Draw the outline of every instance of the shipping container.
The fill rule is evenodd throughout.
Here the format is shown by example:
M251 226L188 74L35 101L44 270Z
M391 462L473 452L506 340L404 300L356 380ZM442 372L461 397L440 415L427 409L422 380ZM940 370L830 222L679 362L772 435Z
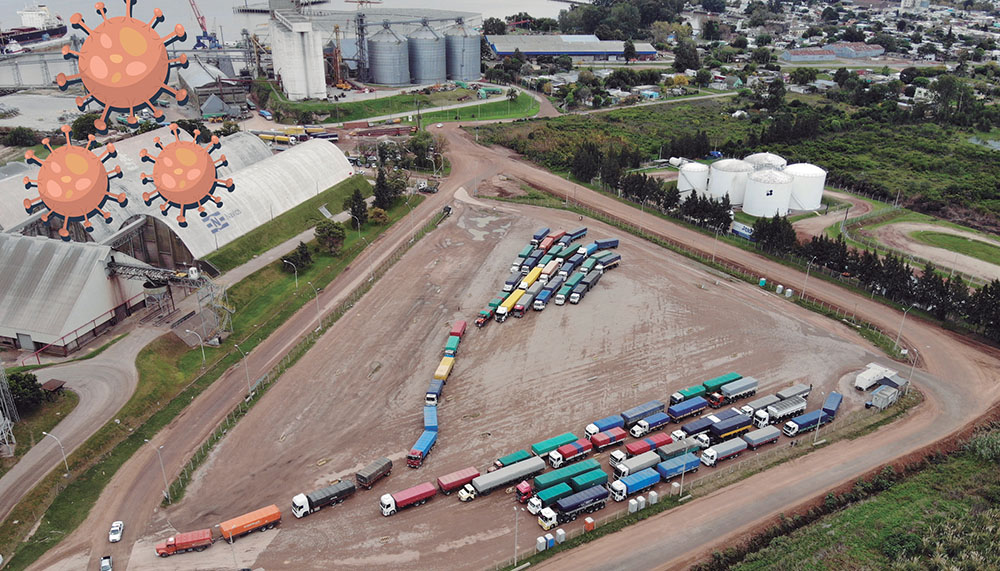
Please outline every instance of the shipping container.
M449 335L459 337L459 338L463 337L467 327L467 322L464 320L459 320L454 323L452 327Z
M449 336L444 351L444 356L454 358L457 354L458 349L460 342L460 337L456 336Z
M424 430L438 432L438 424L437 407L425 405L423 408L423 416Z
M596 240L596 242L598 249L608 249L617 248L619 245L619 239L606 239L602 240Z
M591 438L591 443L593 444L595 451L599 451L610 446L617 445L621 445L625 440L628 434L622 427L614 427L613 428L595 435Z

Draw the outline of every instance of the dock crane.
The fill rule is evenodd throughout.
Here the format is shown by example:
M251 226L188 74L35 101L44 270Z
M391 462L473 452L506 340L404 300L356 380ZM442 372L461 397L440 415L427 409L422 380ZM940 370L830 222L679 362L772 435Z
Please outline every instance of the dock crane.
M195 49L217 49L221 48L221 44L215 34L211 33L207 30L206 19L198 7L195 0L189 0L192 9L196 19L202 32L196 38Z

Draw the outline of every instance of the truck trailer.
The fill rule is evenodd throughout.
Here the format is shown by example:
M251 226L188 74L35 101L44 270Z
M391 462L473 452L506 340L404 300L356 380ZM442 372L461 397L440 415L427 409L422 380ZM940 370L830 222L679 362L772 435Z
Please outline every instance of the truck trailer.
M158 556L163 557L167 557L174 554L192 551L202 551L211 546L214 542L214 538L211 529L202 529L196 531L180 533L170 537L155 546L155 550Z
M366 466L355 474L356 481L359 487L363 487L370 490L378 480L389 475L392 468L392 460L383 457L378 459Z
M686 388L672 394L670 398L670 404L672 405L677 404L696 397L701 397L706 394L706 390L703 384L698 384Z
M755 395L759 384L756 378L750 377L743 378L723 385L719 391L712 392L706 399L711 407L717 408L736 401L737 400Z
M568 245L572 242L580 239L586 236L588 231L587 227L581 227L568 232L560 239L559 243L563 245Z
M620 265L622 258L621 254L614 254L597 261L599 262L595 265L595 269L603 273Z
M534 233L531 242L532 246L537 246L541 241L543 239L548 235L551 230L548 228L543 228Z
M593 242L580 246L577 251L577 254L581 254L585 256L590 256L598 250L597 242Z
M790 437L819 428L823 424L830 422L832 418L825 410L818 409L793 418L784 425L783 432L786 436Z
M602 240L596 240L597 247L601 250L617 248L619 245L619 239L604 239Z
M590 440L596 453L608 447L622 444L628 435L622 427L614 427L610 429L593 436Z
M672 421L677 422L684 418L692 416L699 413L708 407L708 403L702 396L694 396L696 397L687 399L672 405L667 409L667 413Z
M425 430L418 439L407 455L407 466L411 468L419 468L426 459L436 442L438 434L436 431Z
M659 430L666 426L671 420L670 416L666 413L662 412L658 412L640 420L631 428L630 433L634 438L640 438L654 431Z
M565 444L553 451L549 452L549 462L553 468L558 468L563 465L585 458L593 449L593 445L591 441L586 439L580 439L572 443Z
M495 316L496 322L504 322L512 310L514 306L524 294L525 290L521 289L517 289L512 292L496 310Z
M535 477L532 483L532 489L537 492L561 483L566 482L578 475L600 468L600 463L594 459L590 459L585 461L541 474Z
M511 315L516 318L522 318L532 306L535 296L535 294L527 293L522 296L514 306Z
M592 513L604 508L609 494L608 490L603 485L597 485L557 501L555 505L546 508L541 511L538 518L539 524L544 530L548 530L558 525L573 521L582 513Z
M569 484L564 482L552 487L540 491L527 501L527 509L531 514L536 515L544 508L548 507L557 501L574 493L573 489Z
M623 501L630 495L639 493L659 483L660 479L660 475L654 467L650 467L641 470L635 473L619 479L611 483L609 487L612 498L616 501Z
M473 467L468 467L437 478L437 484L440 491L446 495L450 495L454 491L460 489L467 484L480 475L479 470Z
M429 431L437 432L438 428L437 407L425 405L423 408L424 430Z
M219 524L220 533L224 539L231 542L254 531L271 529L281 522L281 510L275 505L271 505L223 522Z
M621 450L616 450L610 453L609 463L613 466L623 461L627 458L639 455L665 445L669 444L673 441L671 436L663 432L659 432L645 438L626 444L624 452Z
M436 370L433 378L446 383L454 366L455 360L454 356L444 356L440 362Z
M767 426L744 434L742 438L747 442L748 446L751 450L755 450L759 447L770 443L775 442L779 439L781 432L776 426Z
M761 428L799 414L805 411L807 403L803 397L799 396L794 396L755 412L754 423L756 427Z
M741 438L734 438L711 447L702 452L701 457L701 462L707 466L714 466L718 463L724 460L737 457L748 448L747 442Z
M546 285L552 276L556 274L560 265L557 260L553 259L548 262L544 267L539 277L539 283Z
M828 395L821 409L826 412L831 418L834 418L839 410L843 400L843 395L834 391Z
M541 274L544 268L537 266L532 268L528 273L522 280L518 286L521 289L526 290L533 285L537 281Z
M507 455L497 459L494 463L488 470L489 473L497 469L502 468L527 459L533 457L527 450L520 450L518 451Z
M539 457L535 456L477 477L463 487L459 492L459 499L464 502L473 500L479 495L486 495L499 488L515 482L531 478L541 473L546 467L545 461Z
M521 282L524 278L528 272L517 272L506 280L503 287L503 292L512 292Z
M657 464L656 469L662 481L667 482L676 477L689 472L697 472L699 468L700 464L699 458L690 452L688 452L673 458L669 459Z
M322 488L307 494L302 493L295 495L292 499L292 513L297 519L318 511L324 507L340 503L355 493L356 489L355 483L349 480L345 480L336 484Z
M630 429L641 420L655 413L663 411L665 406L664 403L658 400L652 400L622 412L620 415L624 422L624 428Z
M462 338L467 328L467 322L464 320L457 320L453 325L449 334L449 336L453 336L457 337Z
M624 421L619 413L595 421L589 424L585 428L585 437L590 438L599 433L604 432L616 427L620 428L624 426Z
M571 291L568 300L570 304L579 304L584 298L588 290L588 285L581 282Z
M802 397L803 400L807 400L808 396L812 390L812 386L799 383L780 391L775 395L784 400L797 396Z
M440 380L435 379L430 382L427 390L425 393L425 399L424 404L428 406L437 406L441 400L443 390L444 382Z
M721 442L741 435L753 429L754 427L751 417L741 414L731 418L725 419L710 426L708 432L711 442Z
M741 412L748 415L753 416L756 411L781 401L781 399L775 395L768 395L756 399L740 407Z
M543 456L563 445L571 442L575 442L578 438L572 433L568 432L534 444L530 447L530 451L537 456Z
M615 476L618 479L654 466L662 460L655 450L652 450L628 459L614 466Z
M584 473L574 477L569 480L569 485L576 491L580 491L596 485L603 485L607 483L609 478L607 473L600 469L596 469Z
M655 450L661 461L669 460L690 452L699 451L702 447L701 443L696 438L686 438L659 447Z
M396 513L397 511L408 507L421 505L425 503L437 493L437 488L431 482L426 482L393 494L384 494L380 500L380 506L382 515L387 517Z

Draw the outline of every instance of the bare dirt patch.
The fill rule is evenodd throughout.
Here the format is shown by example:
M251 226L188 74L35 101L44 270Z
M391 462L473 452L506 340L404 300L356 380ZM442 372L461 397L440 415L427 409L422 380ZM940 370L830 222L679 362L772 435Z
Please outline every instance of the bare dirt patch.
M952 268L960 272L989 280L1000 279L1000 266L976 258L926 244L911 237L910 234L917 231L930 231L950 234L987 243L996 246L1000 246L997 241L972 232L966 232L945 226L908 222L881 225L866 232L892 248L909 252L932 261L942 267Z
M498 174L480 182L477 188L477 194L483 196L506 198L525 196L527 193L523 182L515 178L502 174Z

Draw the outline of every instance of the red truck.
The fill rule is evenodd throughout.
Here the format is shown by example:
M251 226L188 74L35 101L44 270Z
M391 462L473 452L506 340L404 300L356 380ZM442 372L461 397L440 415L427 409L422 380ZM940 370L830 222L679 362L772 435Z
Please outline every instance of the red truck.
M630 457L635 456L666 445L672 443L672 437L668 434L660 432L643 439L625 445L627 456Z
M558 468L563 465L583 458L593 450L593 445L590 440L584 439L580 439L575 442L569 443L561 446L549 453L549 461L553 468Z
M469 467L440 477L437 480L438 487L445 496L469 483L475 478L481 475L479 470L473 467Z
M425 503L437 493L437 489L431 482L426 482L393 494L386 494L381 497L380 502L381 511L383 516L390 516L396 513L400 509Z
M629 434L622 427L613 427L613 428L595 435L591 438L591 443L593 444L595 451L600 451L610 446L621 445Z
M526 480L519 483L515 488L515 498L518 503L526 504L530 498L534 495L534 490L529 480Z
M547 253L566 233L565 231L556 232L550 233L547 237L543 239L538 248Z
M281 513L279 509L276 505L271 505L218 524L223 538L230 541L257 530L263 531L275 527L281 520Z
M475 321L476 327L481 328L493 320L494 308L490 307L480 311Z
M467 322L463 320L455 322L449 334L451 336L463 337L467 327Z
M167 538L167 540L156 545L155 549L157 554L161 557L167 557L173 554L191 551L201 551L211 546L214 541L211 529L202 529L197 531L181 533L171 537Z

